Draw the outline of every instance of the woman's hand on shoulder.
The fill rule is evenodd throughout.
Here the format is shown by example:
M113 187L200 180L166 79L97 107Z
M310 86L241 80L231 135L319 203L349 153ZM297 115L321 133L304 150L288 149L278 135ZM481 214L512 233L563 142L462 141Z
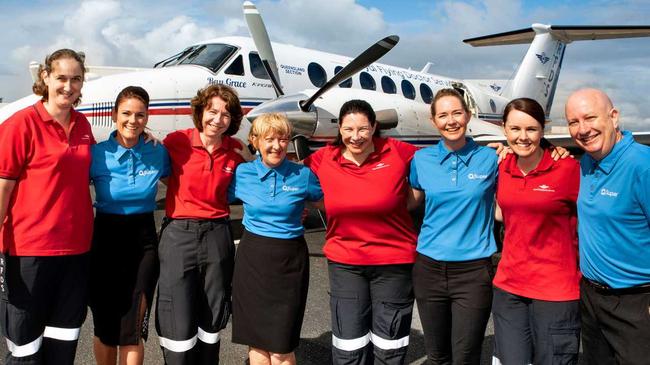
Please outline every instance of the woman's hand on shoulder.
M508 154L512 154L513 153L512 149L508 146L500 142L493 142L486 145L489 147L495 149L495 151L498 156L498 164L506 158Z
M239 143L242 147L241 149L234 149L234 151L240 155L246 162L253 161L256 157L256 155L252 153L248 147L248 145L238 138L233 137L233 139Z

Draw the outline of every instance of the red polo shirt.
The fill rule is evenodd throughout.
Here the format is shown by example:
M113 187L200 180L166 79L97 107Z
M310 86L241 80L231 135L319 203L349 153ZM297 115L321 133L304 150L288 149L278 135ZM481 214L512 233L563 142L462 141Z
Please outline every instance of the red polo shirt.
M414 263L417 236L411 218L406 208L407 194L409 187L407 180L410 161L417 148L409 144L390 138L373 138L375 152L371 153L361 167L342 157L340 146L326 146L308 157L304 162L318 177L325 196L324 200L327 216L326 242L324 252L328 259L340 263L356 265L376 265Z
M233 150L243 148L237 141L228 136L222 136L222 145L210 154L204 147L197 129L193 128L171 133L164 139L163 143L167 149L171 160L171 174L169 178L166 199L166 216L174 218L214 219L229 216L229 207L227 197L228 187L234 175L236 166L243 161L243 158Z
M63 127L50 116L40 100L35 104L17 112L0 125L0 177L17 181L11 196L5 221L3 222L0 246L3 251L18 256L50 256L82 254L89 251L93 224L93 213L89 187L89 169L91 161L90 146L95 143L89 122L81 113L71 110L69 138L65 133Z
M579 188L579 163L570 157L554 162L547 149L538 166L524 177L517 165L516 155L509 155L499 166L497 201L503 213L505 230L503 253L494 281L494 285L510 293L534 299L553 301L579 300L579 282L581 275L578 266L578 254L576 201Z

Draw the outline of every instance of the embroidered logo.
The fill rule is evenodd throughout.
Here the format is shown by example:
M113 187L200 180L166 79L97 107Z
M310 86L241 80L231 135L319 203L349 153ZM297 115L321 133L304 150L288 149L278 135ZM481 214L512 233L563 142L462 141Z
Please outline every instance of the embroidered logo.
M619 193L617 192L610 191L605 188L604 188L600 190L600 195L612 197L617 197Z
M473 173L469 173L467 177L471 180L477 180L475 179L483 180L487 178L489 176L486 174L481 174Z
M376 165L376 166L371 169L373 170L377 170L388 167L391 165L381 162Z
M141 176L153 175L159 172L157 171L159 170L142 170L138 172L138 175Z
M234 170L232 167L226 166L223 168L223 172L230 174L232 174Z
M285 185L282 186L282 191L289 192L294 192L299 190L298 187L293 187Z
M549 186L544 184L543 184L541 185L540 185L536 188L532 189L535 191L546 192L554 192L556 191Z

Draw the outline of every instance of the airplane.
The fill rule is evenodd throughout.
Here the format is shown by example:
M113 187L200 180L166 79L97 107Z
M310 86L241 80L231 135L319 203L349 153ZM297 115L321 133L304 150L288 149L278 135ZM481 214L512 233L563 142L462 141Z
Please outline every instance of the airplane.
M148 68L108 67L89 67L82 93L82 102L76 109L86 115L93 128L94 137L99 141L106 139L114 128L111 118L111 110L117 93L127 85L143 86L151 95L149 128L155 137L162 138L171 131L192 127L190 101L199 89L211 84L226 84L238 91L244 112L248 113L237 136L245 140L252 118L264 112L281 112L286 114L295 127L294 151L301 156L334 139L337 132L337 114L342 103L354 98L367 100L377 112L382 134L420 145L434 144L439 140L439 135L429 120L429 105L436 91L442 88L454 88L463 95L473 114L467 133L479 141L503 140L503 131L499 124L502 110L510 99L522 96L532 97L544 105L548 116L554 95L566 45L572 41L650 36L650 26L555 26L534 24L531 28L464 40L474 46L532 43L513 80L485 82L455 79L428 73L428 65L417 71L375 62L398 43L398 36L386 37L355 58L280 43L270 42L262 18L254 4L246 0L242 7L252 37L223 37L196 43ZM39 98L32 94L0 109L0 123L16 111L34 103ZM34 78L39 64L31 63L30 69Z

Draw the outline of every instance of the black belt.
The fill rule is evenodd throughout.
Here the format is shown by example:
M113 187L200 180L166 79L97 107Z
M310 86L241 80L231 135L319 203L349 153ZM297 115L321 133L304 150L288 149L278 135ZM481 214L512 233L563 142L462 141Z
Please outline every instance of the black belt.
M636 286L625 288L613 288L606 284L591 280L583 277L583 281L588 285L595 289L598 292L606 294L618 295L633 294L637 294L650 293L650 283L643 284Z

